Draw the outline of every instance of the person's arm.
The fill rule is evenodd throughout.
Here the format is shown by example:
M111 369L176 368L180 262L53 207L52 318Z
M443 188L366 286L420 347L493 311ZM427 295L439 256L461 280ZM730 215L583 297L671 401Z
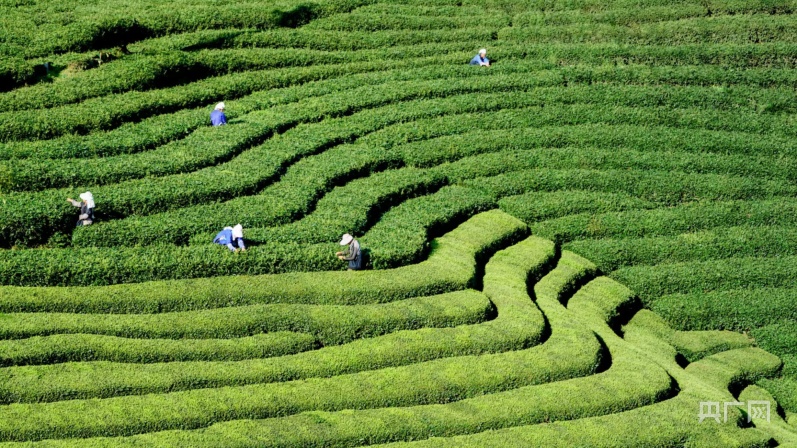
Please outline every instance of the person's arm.
M221 125L222 124L227 124L226 118L226 114L222 112L220 118Z
M359 245L357 242L353 242L349 247L345 253L344 252L342 260L350 261L356 259L359 253Z
M230 241L226 244L226 246L230 251L235 252L235 248Z
M80 207L82 206L82 202L76 201L70 198L67 198L67 201L71 203L72 205L76 207Z

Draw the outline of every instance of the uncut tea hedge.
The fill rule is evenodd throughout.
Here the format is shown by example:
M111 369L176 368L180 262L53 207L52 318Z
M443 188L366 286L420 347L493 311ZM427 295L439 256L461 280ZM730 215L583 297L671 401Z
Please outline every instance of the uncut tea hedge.
M713 0L421 1L307 0L200 2L0 0L0 416L0 447L151 447L562 446L744 447L787 446L797 444L797 289L797 126L797 3L793 0ZM359 240L365 271L352 272L335 255L346 232ZM248 250L235 253L211 241L222 228L242 224ZM95 222L76 227L79 210L65 201L87 191L96 198ZM226 126L211 127L208 115L217 102L225 102ZM769 419L736 403L745 400L768 401ZM486 48L491 67L467 64L480 48ZM703 403L719 403L719 418L705 415Z

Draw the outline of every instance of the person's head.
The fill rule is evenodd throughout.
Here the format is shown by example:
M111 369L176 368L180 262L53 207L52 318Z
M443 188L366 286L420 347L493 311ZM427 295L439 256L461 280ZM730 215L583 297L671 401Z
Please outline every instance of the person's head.
M481 57L485 57L487 52L487 50L483 48L479 50L479 54Z
M243 228L241 224L238 224L232 228L232 232L233 238L243 238Z
M94 208L94 201L92 193L90 191L86 191L86 192L80 194L79 196L82 201L90 208Z
M215 106L215 110L223 111L225 109L225 105L222 101Z
M351 244L351 243L354 239L353 236L347 233L343 235L341 240L339 244L342 246L345 246Z

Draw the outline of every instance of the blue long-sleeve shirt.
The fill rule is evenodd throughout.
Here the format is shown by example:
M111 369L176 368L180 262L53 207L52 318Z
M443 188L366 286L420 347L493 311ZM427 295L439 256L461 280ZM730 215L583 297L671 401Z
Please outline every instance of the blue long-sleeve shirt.
M226 115L220 110L215 110L211 112L210 117L212 126L218 126L226 124Z
M231 228L225 229L219 232L214 239L213 242L214 243L226 246L232 251L234 251L234 247L232 244L233 239L232 236L232 230Z
M470 65L474 65L489 64L489 60L487 57L483 57L479 54L478 54L470 61Z

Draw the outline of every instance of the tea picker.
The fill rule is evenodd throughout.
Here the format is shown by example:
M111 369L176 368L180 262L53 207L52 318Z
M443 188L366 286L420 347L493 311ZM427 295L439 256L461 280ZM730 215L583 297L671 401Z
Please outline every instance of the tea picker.
M82 201L77 201L70 198L66 199L74 206L80 208L80 214L76 226L78 227L91 225L94 220L94 211L95 205L93 196L91 192L87 191L80 194L79 197Z
M349 246L343 251L335 253L339 260L348 261L348 270L362 270L362 256L359 243L349 234L344 234L339 244L342 246Z

